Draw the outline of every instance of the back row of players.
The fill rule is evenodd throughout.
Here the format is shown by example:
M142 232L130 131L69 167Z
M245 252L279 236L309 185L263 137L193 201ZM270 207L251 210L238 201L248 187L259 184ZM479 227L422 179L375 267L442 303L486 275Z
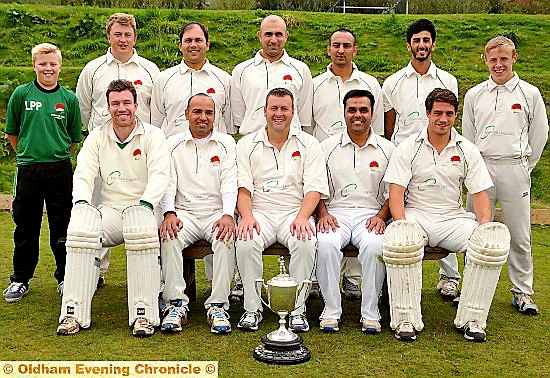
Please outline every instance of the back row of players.
M351 262L347 274L350 281L363 277L361 325L364 332L376 333L381 330L377 302L386 269L379 259L387 219L405 219L404 195L407 190L407 218L422 224L395 222L392 227L399 231L386 233L388 251L384 252L390 289L392 328L399 339L412 340L422 328L418 275L412 273L411 293L403 293L392 282L404 279L393 266L403 264L420 270L420 249L398 250L404 236L416 247L425 245L423 237L454 252L464 252L476 224L460 206L460 183L466 182L479 224L490 221L495 200L499 198L512 238L510 269L514 305L523 313L536 314L538 309L531 299L533 279L530 238L530 172L540 157L547 138L548 124L540 91L518 78L511 68L517 57L512 41L500 36L488 42L483 56L492 76L466 94L462 133L479 147L490 174L466 141L451 130L458 106L456 79L430 62L436 36L434 25L424 18L411 23L406 33L411 62L379 86L376 78L359 71L352 61L357 52L355 37L348 29L334 31L326 50L332 61L326 72L313 79L306 65L288 56L284 49L288 35L284 21L276 15L263 19L258 36L263 47L254 58L235 66L232 77L205 60L209 45L208 30L200 23L189 23L181 29L179 45L184 57L182 63L161 73L155 65L135 52L136 28L134 17L119 13L110 17L106 33L111 46L107 54L87 64L78 80L77 93L84 124L105 131L92 133L79 156L75 179L73 216L69 228L65 290L58 334L70 334L90 325L90 303L100 269L90 270L89 285L76 284L74 277L87 276L75 266L100 265L92 242L80 240L99 236L97 229L104 229L103 246L127 243L130 321L136 335L150 335L160 322L154 299L156 275L147 268L155 265L156 224L143 222L143 207L129 207L126 219L121 215L131 196L140 199L146 206L158 203L170 170L170 186L161 203L164 220L161 225L164 297L167 303L161 329L178 331L187 318L187 304L181 272L181 249L202 237L213 243L213 291L206 304L212 332L227 332L232 328L225 310L235 257L228 239L237 234L237 261L244 285L245 311L237 326L255 331L263 315L252 282L261 275L261 250L278 240L289 247L291 253L290 272L298 281L310 277L315 261L315 226L310 218L317 206L319 241L317 274L325 302L320 326L323 331L337 331L341 310L338 280L342 247L351 242L359 247L361 264ZM499 274L486 276L488 289L481 300L463 286L463 296L455 324L465 332L466 339L485 340L485 319ZM441 261L439 288L444 295L457 296L460 276L455 254ZM170 139L171 169L162 171L163 158L152 158L160 142L152 137L150 144L135 136L149 139L145 121L161 128ZM5 299L13 302L26 293L31 276L17 275L17 239L13 275ZM382 180L394 146L377 135L384 135L397 145L411 135L398 154L401 165L383 179L390 184L389 203ZM298 332L310 329L302 307L291 315L289 327ZM507 260L503 252L484 259L482 252L479 266L501 265ZM237 148L238 180L235 171L234 142L222 132L246 134ZM503 230L494 225L473 235L469 243L474 243ZM93 199L89 183L101 172L102 199ZM140 157L143 182L125 173ZM323 143L327 167L322 164L323 152L299 129L307 130ZM486 301L480 315L468 313L469 304ZM98 221L95 208L77 202L101 204L102 220ZM236 203L241 218L237 230L232 219ZM100 253L103 272L108 265L108 249ZM136 102L135 113L144 130L137 128L131 109ZM123 82L111 82L118 79L130 79L136 93ZM6 133L17 136L8 119ZM63 282L62 268L58 265L57 280ZM503 236L497 251L506 250ZM86 223L91 233L80 234Z

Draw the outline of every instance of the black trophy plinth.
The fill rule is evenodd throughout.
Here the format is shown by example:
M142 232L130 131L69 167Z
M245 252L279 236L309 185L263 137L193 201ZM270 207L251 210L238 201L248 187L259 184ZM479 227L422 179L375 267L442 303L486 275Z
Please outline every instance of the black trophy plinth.
M258 361L269 364L290 365L303 363L309 361L311 357L309 350L303 345L303 339L299 336L290 341L275 341L270 339L267 334L261 338L262 344L256 347L253 353L254 358Z

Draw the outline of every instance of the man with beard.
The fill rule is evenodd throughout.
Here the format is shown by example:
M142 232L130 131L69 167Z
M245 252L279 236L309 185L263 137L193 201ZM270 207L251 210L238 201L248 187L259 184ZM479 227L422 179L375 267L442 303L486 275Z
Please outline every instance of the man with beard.
M435 50L436 32L434 24L429 19L418 19L410 24L406 31L407 39L407 48L411 53L411 60L408 65L386 79L382 87L384 98L384 135L397 145L409 136L423 130L427 122L426 110L424 102L428 94L435 88L449 89L458 97L458 87L456 77L440 69L432 62L431 53ZM439 260L440 280L437 287L444 298L452 300L459 295L458 288L460 277L456 255L450 253L449 257Z

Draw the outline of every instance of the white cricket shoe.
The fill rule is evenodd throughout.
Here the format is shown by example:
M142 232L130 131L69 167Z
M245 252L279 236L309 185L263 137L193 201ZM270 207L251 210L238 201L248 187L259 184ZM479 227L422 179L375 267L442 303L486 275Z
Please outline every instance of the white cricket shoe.
M80 330L80 326L76 319L77 318L75 318L71 316L66 316L60 323L56 331L57 335L67 336L68 335L72 335L78 333Z
M222 306L212 304L207 313L207 321L211 328L211 332L217 334L223 334L231 332L231 324L229 320L229 315Z
M446 276L441 274L437 287L442 297L449 300L453 300L459 296L459 290L458 288L459 284L457 280Z
M327 333L331 333L338 332L339 330L339 323L337 319L325 318L320 320L320 330L323 332Z
M182 300L177 300L172 302L164 308L163 315L163 319L161 325L161 331L176 332L182 331L182 326L188 323L188 308L182 304Z
M151 322L145 318L141 317L138 317L135 322L133 326L133 335L139 337L148 337L153 335L155 331L155 329Z
M512 306L518 309L519 312L526 315L537 315L539 311L538 312L538 307L534 302L530 296L530 295L522 293L515 293L512 302Z

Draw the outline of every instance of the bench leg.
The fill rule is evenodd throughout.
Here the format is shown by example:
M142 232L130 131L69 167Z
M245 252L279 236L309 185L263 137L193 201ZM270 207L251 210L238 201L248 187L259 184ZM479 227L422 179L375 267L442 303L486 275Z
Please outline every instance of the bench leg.
M186 288L185 293L188 297L190 301L196 301L196 290L195 267L195 260L191 258L192 259L183 258L183 276L186 283Z

